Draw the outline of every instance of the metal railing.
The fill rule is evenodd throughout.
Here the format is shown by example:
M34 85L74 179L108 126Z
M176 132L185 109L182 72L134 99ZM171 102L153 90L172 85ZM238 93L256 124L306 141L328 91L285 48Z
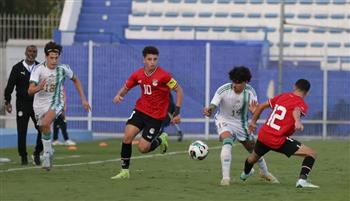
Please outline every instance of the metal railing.
M9 38L14 39L43 39L52 38L54 29L58 28L60 20L60 16L52 16L40 15L32 14L34 15L22 14L0 14L0 46L4 46Z

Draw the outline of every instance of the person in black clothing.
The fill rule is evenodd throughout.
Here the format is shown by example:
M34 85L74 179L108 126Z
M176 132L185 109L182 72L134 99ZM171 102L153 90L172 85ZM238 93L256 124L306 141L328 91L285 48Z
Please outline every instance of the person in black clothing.
M26 46L25 54L26 58L14 65L11 71L5 91L5 109L8 113L12 113L11 96L15 86L16 88L16 116L18 139L18 152L21 158L21 164L27 166L28 162L26 144L27 130L30 117L31 118L38 132L35 149L33 155L34 165L41 165L40 158L40 154L43 149L43 145L41 139L41 133L38 127L33 108L33 96L29 96L27 91L29 86L29 81L31 72L34 67L39 63L35 60L37 56L37 47L33 45Z
M171 92L169 96L170 102L168 110L168 114L165 120L163 120L161 127L159 131L159 135L163 133L165 130L165 128L169 126L173 117L172 115L175 109L175 104L174 99L172 95L172 93ZM173 124L175 127L177 132L176 134L178 138L176 139L180 142L182 141L183 137L183 133L181 129L178 124Z

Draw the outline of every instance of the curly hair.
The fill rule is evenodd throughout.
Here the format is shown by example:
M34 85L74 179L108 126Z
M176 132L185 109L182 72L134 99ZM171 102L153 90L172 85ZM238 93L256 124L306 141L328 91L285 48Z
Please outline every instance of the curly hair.
M244 66L235 66L229 73L229 77L232 82L235 83L250 82L252 75L251 77L251 73L249 69L250 68L248 68Z

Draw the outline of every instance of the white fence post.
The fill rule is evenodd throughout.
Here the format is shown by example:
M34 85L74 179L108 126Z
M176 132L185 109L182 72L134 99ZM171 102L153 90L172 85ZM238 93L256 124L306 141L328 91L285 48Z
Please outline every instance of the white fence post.
M323 109L322 126L322 138L325 139L326 139L327 135L327 127L328 119L327 115L328 109L327 111L328 99L328 73L327 68L326 66L323 70Z
M88 47L88 101L91 106L92 106L93 90L93 41L89 40ZM88 130L91 131L92 129L92 111L88 113Z
M205 105L206 107L209 106L210 102L210 52L211 48L210 43L207 42L205 48L206 46L206 54L205 71ZM209 134L210 118L206 117L205 120L205 139L209 139Z

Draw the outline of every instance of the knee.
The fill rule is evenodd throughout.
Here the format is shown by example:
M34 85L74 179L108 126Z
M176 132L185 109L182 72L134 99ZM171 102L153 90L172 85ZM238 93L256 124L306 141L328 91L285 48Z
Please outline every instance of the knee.
M138 146L138 150L142 153L148 153L149 151L149 147L143 146Z
M317 158L317 154L315 150L311 150L308 154L310 156L314 158L315 160Z

